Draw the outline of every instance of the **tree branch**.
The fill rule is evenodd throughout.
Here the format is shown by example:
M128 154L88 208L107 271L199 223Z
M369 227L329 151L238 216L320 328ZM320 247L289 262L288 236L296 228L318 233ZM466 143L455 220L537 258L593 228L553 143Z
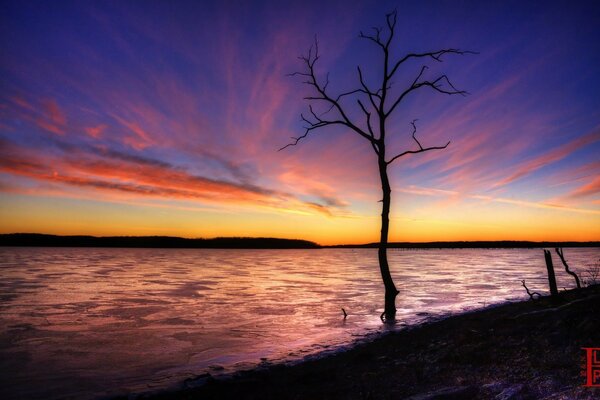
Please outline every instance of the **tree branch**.
M412 137L420 148L417 150L408 150L401 153L393 157L389 161L385 161L387 165L391 164L395 160L408 154L414 154L426 152L432 150L439 150L447 148L450 143L450 140L443 146L423 147L416 137L416 126L415 122L418 120L412 120L411 125L413 126Z
M542 297L540 293L536 292L530 292L530 291L526 285L525 282L525 280L522 280L522 285L525 289L527 293L530 297L531 300L535 300L534 296L537 295L539 299L541 297Z
M375 36L367 35L365 35L361 30L358 37L363 38L372 41L379 46L383 48L385 48L385 44L381 41L381 28L375 27L371 28L375 31Z
M396 100L391 107L385 114L386 117L390 115L394 110L409 93L422 87L430 87L440 93L451 95L460 94L458 95L466 96L469 92L462 90L458 90L451 82L445 74L438 77L432 81L425 81L417 82L428 67L423 66L415 79L409 88L404 91ZM447 89L443 86L445 82L452 89Z
M358 75L359 77L359 81L364 90L364 91L368 96L371 103L374 109L379 110L379 108L375 102L374 97L378 98L380 102L380 106L381 105L382 97L377 93L370 90L366 84L363 77L362 71L360 67L361 66L357 66Z
M460 55L471 54L479 54L478 52L449 48L451 49L444 49L431 52L419 53L411 53L407 54L396 62L393 67L389 73L388 78L389 79L394 75L397 70L403 63L412 58L426 58L428 57L438 62L443 62L442 57L447 54L456 54Z
M581 288L580 280L578 276L575 272L571 271L564 257L563 251L562 248L555 248L555 250L557 254L560 258L565 268L565 271L575 279L578 290L579 289Z
M360 100L361 99L357 99L357 102L359 106L365 115L366 117L366 121L369 134L373 139L371 142L371 145L377 155L379 155L379 147L377 139L375 137L374 131L371 124L371 114Z
M295 145L313 130L331 125L340 125L345 126L369 141L375 151L379 156L381 147L385 145L385 133L386 119L398 106L408 94L422 87L428 87L440 93L451 95L467 95L466 91L457 89L445 74L431 80L424 80L423 77L428 67L423 64L411 85L398 96L386 112L384 104L389 86L389 81L403 63L410 59L417 58L429 58L441 63L446 54L478 54L471 51L451 48L428 52L407 54L395 62L389 64L388 59L397 21L397 11L386 14L386 33L383 35L383 28L373 27L373 34L366 34L361 31L359 37L372 41L383 50L384 58L384 68L382 86L377 90L372 90L367 84L360 66L357 69L360 87L356 89L343 92L335 96L328 93L329 75L325 75L325 82L320 84L315 71L315 66L320 57L317 37L309 49L308 54L298 57L305 64L305 70L292 73L291 76L300 76L305 78L303 83L314 87L314 94L304 98L305 100L325 103L329 106L323 113L317 114L310 105L311 120L301 115L302 119L307 125L303 134L292 138L293 141L279 150ZM366 118L366 129L360 125L352 121L346 109L342 105L342 100L348 96L357 95L357 103ZM444 149L449 145L450 141L442 146L423 147L417 138L415 120L411 123L413 127L412 138L418 146L418 150L408 150L393 157L386 163L388 164L405 155ZM377 115L379 128L378 138L375 133L373 117L375 111ZM371 107L367 107L361 99L361 95L365 95L368 99ZM326 119L322 117L332 111L337 111L331 118Z
M292 137L293 142L289 143L277 150L282 151L288 147L297 145L299 141L307 137L309 133L313 130L327 126L332 125L345 125L344 121L333 121L321 120L319 119L316 123L309 120L301 114L301 120L309 125L305 127L305 130L303 134L297 137Z
M395 28L397 21L397 10L395 9L390 13L386 14L386 22L390 33L388 38L385 44L385 48L388 50L394 35Z
M414 139L418 146L419 146L420 150L424 150L421 144L418 140L415 135L416 133L417 128L415 122L416 124L417 119L416 119L412 121L411 124L413 128L412 134L412 138Z
M318 94L305 97L306 100L318 101L322 101L330 105L329 109L322 115L327 113L334 109L338 112L340 118L335 120L324 120L315 113L310 104L309 109L315 121L311 121L301 115L302 120L308 124L303 135L296 137L292 137L293 142L279 149L279 151L294 145L307 136L309 132L315 129L331 125L344 125L369 141L374 146L375 139L373 135L364 131L354 123L350 119L339 101L344 97L356 93L364 93L368 95L370 99L378 95L372 91L363 83L363 88L342 93L335 98L329 95L326 90L329 82L328 75L324 85L319 84L315 71L315 65L319 57L318 41L315 36L315 44L308 50L308 55L299 57L305 64L306 70L292 73L290 76L303 76L308 78L303 83L307 84L313 87Z

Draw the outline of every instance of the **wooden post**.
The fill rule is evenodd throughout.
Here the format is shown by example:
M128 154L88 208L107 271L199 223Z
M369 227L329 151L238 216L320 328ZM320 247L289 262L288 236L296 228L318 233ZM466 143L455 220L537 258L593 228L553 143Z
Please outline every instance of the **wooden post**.
M546 264L548 272L549 288L550 288L551 296L557 296L558 294L557 286L552 259L551 252L547 250L544 250Z

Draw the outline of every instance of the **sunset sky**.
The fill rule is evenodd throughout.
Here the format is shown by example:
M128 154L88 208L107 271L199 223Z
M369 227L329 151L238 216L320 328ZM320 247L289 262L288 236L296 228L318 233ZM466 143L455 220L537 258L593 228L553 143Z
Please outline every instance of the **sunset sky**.
M467 97L442 95L426 88L412 93L396 112L388 129L393 153L413 148L410 121L418 119L418 137L425 146L452 142L446 150L405 157L393 164L390 171L393 191L390 241L484 240L600 240L600 2L456 1L375 2L143 1L2 1L0 8L0 233L19 232L107 235L169 235L189 237L264 236L308 239L322 244L374 242L378 239L381 199L376 157L368 142L349 131L334 129L316 131L295 147L277 151L304 130L299 114L307 109L308 86L288 74L303 68L297 57L308 50L317 35L321 56L318 72L323 80L328 71L332 94L358 88L356 65L362 65L372 86L380 79L381 60L374 44L358 37L360 31L383 25L385 13L397 7L399 18L394 56L453 47L476 51L478 55L448 55L442 63L420 59L408 64L393 85L398 91L410 84L422 65L430 65L427 74L446 73L457 87L471 93Z

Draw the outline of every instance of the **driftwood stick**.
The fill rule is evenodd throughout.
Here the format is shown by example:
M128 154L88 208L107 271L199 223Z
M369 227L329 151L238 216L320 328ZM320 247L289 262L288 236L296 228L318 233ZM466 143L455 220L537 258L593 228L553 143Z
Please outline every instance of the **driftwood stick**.
M534 300L537 299L533 296L537 295L539 299L541 296L541 294L537 292L531 292L528 288L525 283L525 280L522 280L522 285L525 289L528 295L529 295L531 300Z
M575 279L578 290L579 289L581 288L580 280L578 276L575 272L571 271L564 257L563 250L562 248L555 248L556 253L558 254L565 268L565 271Z
M346 312L344 308L341 308L342 311L344 316L344 319L346 319L348 314Z

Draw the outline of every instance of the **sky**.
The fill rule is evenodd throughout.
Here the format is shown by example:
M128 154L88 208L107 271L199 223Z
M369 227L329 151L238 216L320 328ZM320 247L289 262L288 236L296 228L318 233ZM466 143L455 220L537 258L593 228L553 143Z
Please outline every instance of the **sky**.
M0 1L0 233L19 232L106 235L167 235L188 237L259 236L308 239L323 244L374 242L378 240L381 192L376 156L368 142L351 131L329 127L311 133L296 146L277 151L304 132L300 114L308 110L310 87L291 74L304 68L298 56L306 53L317 37L320 56L316 70L322 82L329 76L328 92L334 95L358 88L357 64L364 70L366 83L374 87L381 81L382 59L378 47L358 34L385 25L385 13L397 9L398 21L391 57L454 47L479 53L445 56L442 62L419 58L403 65L390 90L397 94L409 85L425 64L427 79L444 73L468 96L448 96L425 88L412 92L394 112L387 129L389 154L415 149L410 122L417 119L417 136L424 146L439 146L451 141L447 149L403 157L390 166L392 193L390 241L489 240L600 241L600 23L600 2L461 1L289 1ZM364 125L355 102L346 102L350 116Z

